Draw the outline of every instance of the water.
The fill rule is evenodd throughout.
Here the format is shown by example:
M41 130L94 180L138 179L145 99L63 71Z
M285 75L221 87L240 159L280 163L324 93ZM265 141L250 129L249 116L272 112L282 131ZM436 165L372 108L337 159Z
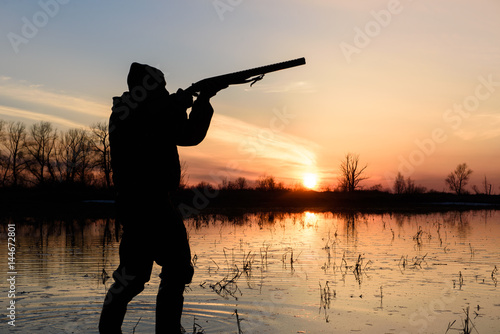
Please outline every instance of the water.
M500 333L500 287L496 284L500 274L494 268L500 268L500 211L485 211L422 215L354 215L310 212L283 214L271 213L249 214L236 218L212 215L186 221L195 263L195 277L185 296L184 326L190 334L194 327L206 333L269 333L445 333L450 323L454 329L462 328L469 306L469 317L479 333ZM96 333L100 309L111 280L103 281L103 271L110 275L118 264L118 229L113 220L45 221L27 219L22 221L3 221L1 227L0 271L7 277L7 222L14 223L16 227L16 327L8 326L6 314L8 285L3 278L0 287L3 294L0 305L3 312L0 333ZM145 290L130 305L123 329L125 333L154 333L154 306L160 268L155 265L152 277Z

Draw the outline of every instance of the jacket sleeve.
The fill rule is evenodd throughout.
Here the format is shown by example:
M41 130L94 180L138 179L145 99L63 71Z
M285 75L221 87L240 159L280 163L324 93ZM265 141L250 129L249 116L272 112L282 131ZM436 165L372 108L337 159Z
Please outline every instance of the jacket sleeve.
M177 132L176 141L176 145L181 146L195 146L202 142L205 137L209 127L214 111L208 99L198 98L193 104L189 117L184 120L183 125Z

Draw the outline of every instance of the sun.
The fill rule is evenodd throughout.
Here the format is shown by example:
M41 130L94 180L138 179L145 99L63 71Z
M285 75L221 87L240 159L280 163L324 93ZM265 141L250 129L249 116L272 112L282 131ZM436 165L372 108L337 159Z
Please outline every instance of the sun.
M312 173L305 173L303 177L303 184L306 188L311 189L315 188L315 187L317 183L317 175Z

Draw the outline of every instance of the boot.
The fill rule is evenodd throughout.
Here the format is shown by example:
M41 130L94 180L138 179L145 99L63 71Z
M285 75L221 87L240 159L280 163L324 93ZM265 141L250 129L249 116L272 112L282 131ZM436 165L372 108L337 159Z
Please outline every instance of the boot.
M181 318L183 309L184 296L183 298L184 284L175 286L169 286L162 281L157 295L156 314L156 334L182 334Z

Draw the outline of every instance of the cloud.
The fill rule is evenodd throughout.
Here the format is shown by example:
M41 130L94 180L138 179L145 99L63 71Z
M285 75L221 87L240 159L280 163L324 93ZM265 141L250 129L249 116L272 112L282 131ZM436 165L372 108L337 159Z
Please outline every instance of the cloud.
M188 161L188 172L191 184L201 181L220 183L222 177L233 179L241 176L251 179L255 179L259 176L266 174L275 176L281 179L292 179L304 171L316 171L318 144L287 133L285 127L280 131L272 131L271 127L262 127L228 116L220 114L215 114L206 138L200 146L193 148L180 148L181 160Z
M27 104L35 106L39 109L60 109L66 112L73 112L83 116L87 116L103 118L108 116L110 111L110 105L104 104L80 97L71 96L64 92L52 92L45 89L40 85L35 85L25 82L14 82L8 77L0 77L0 96L7 98L15 103L25 105Z
M225 115L215 114L209 133L208 140L220 144L225 144L237 150L240 157L245 158L257 159L264 158L300 166L309 166L316 164L316 155L314 151L318 148L317 144L289 134L285 133L286 126L279 131L271 126L264 128ZM60 92L51 92L39 85L35 85L25 82L13 82L11 78L2 76L0 80L0 95L8 97L12 106L0 105L0 114L15 118L22 118L35 121L44 120L66 127L79 127L87 125L75 120L86 116L103 118L109 116L109 106L91 100L73 96ZM310 89L309 84L302 82L298 82L290 85L286 90L303 89ZM55 114L54 109L61 109L67 117L63 117Z
M475 115L464 121L461 126L459 130L455 131L455 135L462 139L467 141L474 140L478 141L487 140L493 139L500 136L500 115L494 114L481 114L479 115Z
M47 121L60 126L72 128L78 128L85 127L85 125L68 120L57 116L44 114L25 110L17 108L4 106L0 106L0 115L8 116L16 120L22 119L26 119L32 121Z
M269 126L268 128L260 127L225 115L215 114L209 134L211 140L227 143L229 143L236 147L241 155L248 158L262 158L285 161L299 165L314 165L316 162L316 154L313 152L318 148L317 144L281 131L273 130Z
M316 151L320 148L318 144L293 135L286 132L288 123L292 119L278 120L278 114L288 115L286 110L280 111L276 110L271 119L268 127L261 127L236 118L220 114L215 114L207 137L203 144L206 149L183 149L183 156L192 162L191 171L202 174L208 168L214 170L226 168L227 161L237 161L240 165L239 170L247 175L257 175L265 173L277 173L284 177L315 167L317 162ZM48 121L59 127L68 128L88 127L89 119L103 118L109 116L109 106L90 99L72 96L63 92L56 92L50 91L39 85L34 85L27 82L15 82L9 77L0 77L0 96L4 97L4 105L0 105L0 114L12 119L23 119L36 122L41 120ZM311 86L304 82L295 82L284 88L283 91L306 91L311 90ZM261 87L265 92L272 87ZM277 122L271 122L275 117Z

